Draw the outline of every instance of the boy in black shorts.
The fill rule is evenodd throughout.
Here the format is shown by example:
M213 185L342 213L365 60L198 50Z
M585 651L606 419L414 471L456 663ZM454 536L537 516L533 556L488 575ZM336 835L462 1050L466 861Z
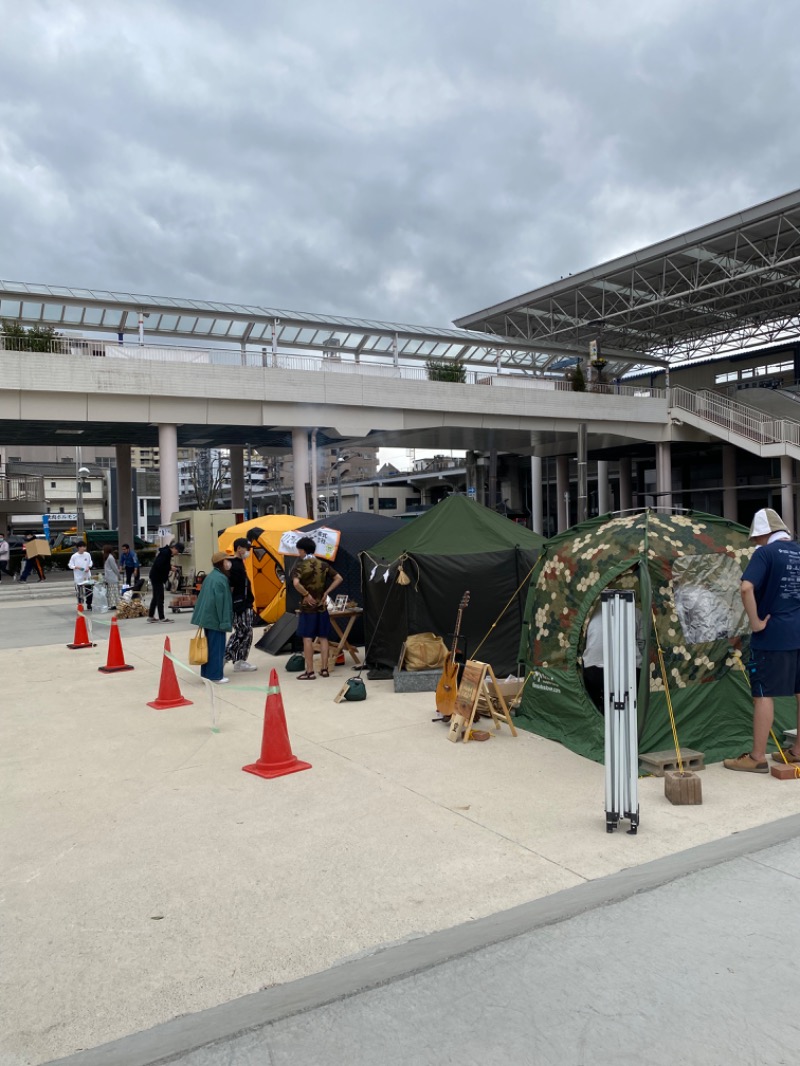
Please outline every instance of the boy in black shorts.
M315 638L319 638L321 659L320 677L328 677L329 640L332 628L326 605L327 596L341 584L344 579L327 562L315 557L316 544L311 537L302 537L295 544L302 557L296 565L293 574L293 585L302 598L299 610L297 633L303 640L303 648L306 670L297 677L301 680L314 680L313 643Z

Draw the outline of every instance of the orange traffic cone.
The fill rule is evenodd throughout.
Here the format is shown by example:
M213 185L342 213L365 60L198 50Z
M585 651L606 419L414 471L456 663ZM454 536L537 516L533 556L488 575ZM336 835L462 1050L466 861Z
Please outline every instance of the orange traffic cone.
M261 753L260 757L255 763L244 766L242 770L265 778L273 778L311 768L310 764L300 761L293 755L288 735L282 698L276 670L271 669L264 718Z
M86 619L84 612L83 604L79 603L77 606L77 615L73 643L67 645L68 648L73 649L86 648L96 646L90 641L89 637Z
M162 669L158 695L155 701L148 702L147 706L157 709L165 709L183 706L192 705L192 701L184 698L180 690L173 662L168 655L171 651L170 639L166 636L164 644L164 654L162 662Z
M134 669L134 667L125 663L119 630L116 615L112 615L110 632L108 653L106 666L97 668L99 671L107 673L125 671Z

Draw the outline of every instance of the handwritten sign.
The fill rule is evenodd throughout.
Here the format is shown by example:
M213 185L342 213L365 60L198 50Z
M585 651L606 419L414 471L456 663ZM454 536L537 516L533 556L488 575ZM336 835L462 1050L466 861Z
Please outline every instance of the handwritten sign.
M461 682L458 689L448 734L448 740L455 742L463 738L464 743L469 740L479 703L484 698L486 710L491 717L497 731L503 723L508 725L512 736L516 737L516 730L513 724L509 710L492 669L489 664L474 660L468 660L464 665ZM494 693L498 706L494 705L489 693ZM489 681L493 687L489 690Z
M468 660L463 667L462 677L459 685L449 729L448 739L454 742L459 740L472 719L484 685L488 664L473 660Z
M340 531L326 527L320 527L310 531L302 530L285 532L282 536L279 543L279 551L286 556L299 556L301 552L296 548L297 541L303 537L310 537L316 544L315 556L331 562L336 558L341 535Z

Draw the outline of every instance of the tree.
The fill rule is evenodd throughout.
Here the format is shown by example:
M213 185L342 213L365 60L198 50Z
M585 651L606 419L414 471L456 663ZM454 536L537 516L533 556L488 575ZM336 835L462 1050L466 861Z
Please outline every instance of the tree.
M229 471L229 463L225 462L218 458L215 463L210 449L198 449L196 460L191 472L192 484L198 510L212 510L217 507L223 484Z
M581 364L579 362L575 367L571 375L572 391L579 392L586 392L586 383L585 378Z
M15 351L48 352L53 351L53 341L60 336L52 326L34 326L26 330L20 323L3 319L0 323L0 330L3 336L3 346L6 350Z
M466 370L463 364L457 360L452 362L445 360L428 359L425 363L429 380L438 381L462 383L466 383Z

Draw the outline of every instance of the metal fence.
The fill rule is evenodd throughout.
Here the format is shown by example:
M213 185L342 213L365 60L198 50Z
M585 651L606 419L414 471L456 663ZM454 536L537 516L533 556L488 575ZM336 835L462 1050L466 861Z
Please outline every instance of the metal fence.
M706 390L694 392L679 386L671 389L671 407L694 415L758 444L788 444L800 448L800 423L784 419L776 419L767 414L749 406L735 402L722 395Z
M0 475L0 501L9 502L27 501L32 502L44 502L45 498L43 477L33 476L8 476Z
M383 361L374 356L357 359L336 354L311 355L289 354L262 347L258 350L164 345L120 345L112 341L65 337L54 338L43 350L43 354L62 355L75 355L131 361L257 368L273 371L289 371L307 374L320 372L406 380L435 381L424 364L394 364L390 357ZM463 367L465 385L534 389L542 391L573 391L572 382L562 378L536 376L512 371L503 372L495 369ZM597 394L663 399L666 394L664 390L641 385L629 386L619 383L595 383L587 383L586 391ZM14 338L0 336L0 347L5 346L5 350L21 350L21 342Z

